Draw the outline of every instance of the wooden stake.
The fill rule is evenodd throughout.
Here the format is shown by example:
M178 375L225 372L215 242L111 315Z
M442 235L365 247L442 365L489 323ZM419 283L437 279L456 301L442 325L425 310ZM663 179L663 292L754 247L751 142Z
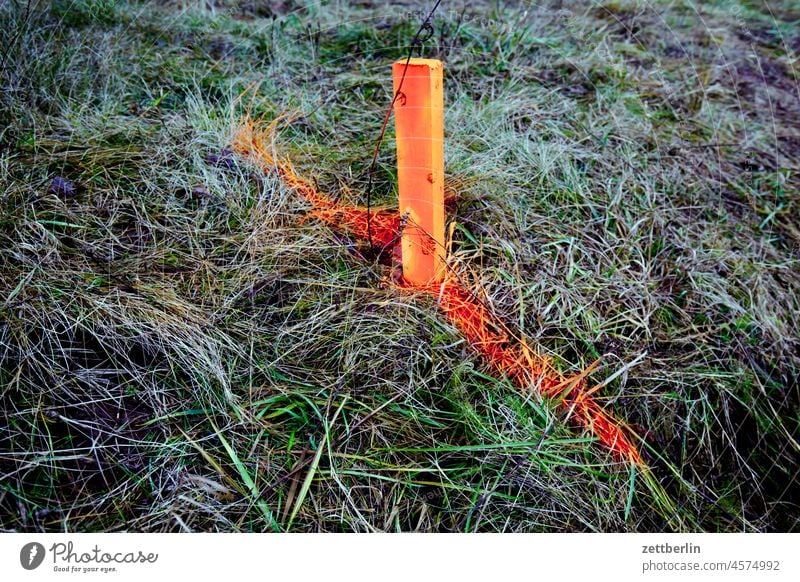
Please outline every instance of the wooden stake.
M404 278L411 284L424 285L441 280L444 270L445 241L443 99L443 66L441 61L430 59L411 59L406 70L406 59L393 64L394 92L398 91L402 78L402 87L394 105L398 166L399 208L401 217L406 217L401 246Z

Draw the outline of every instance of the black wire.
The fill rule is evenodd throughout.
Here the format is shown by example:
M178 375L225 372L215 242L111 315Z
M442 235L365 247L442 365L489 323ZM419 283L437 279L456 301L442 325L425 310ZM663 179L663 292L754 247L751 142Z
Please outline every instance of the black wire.
M376 142L370 166L368 170L368 182L366 191L367 211L367 231L370 250L370 254L374 254L374 247L371 226L371 200L373 181L373 173L375 168L380 147L395 103L399 97L410 61L414 53L415 49L419 48L421 53L422 43L431 38L434 33L433 27L430 23L431 18L441 3L441 0L437 0L429 12L412 40L411 45L397 90L394 94L393 98L386 111L381 130ZM424 31L428 34L423 39L421 36Z

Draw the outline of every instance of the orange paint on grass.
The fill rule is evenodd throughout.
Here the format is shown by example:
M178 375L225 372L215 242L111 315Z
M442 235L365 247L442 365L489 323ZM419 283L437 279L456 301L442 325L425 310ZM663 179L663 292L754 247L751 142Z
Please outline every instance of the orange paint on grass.
M448 274L441 284L410 287L417 290L425 291L436 297L441 310L460 331L474 349L480 353L495 372L506 376L523 391L536 390L546 398L555 400L579 424L590 431L605 445L620 457L641 465L643 461L625 433L622 423L605 412L587 391L586 372L572 378L564 376L551 365L548 359L533 352L524 340L516 340L510 336L501 321L492 313L452 275Z
M441 283L429 283L421 285L405 282L403 288L427 293L435 297L442 312L486 361L494 373L506 375L521 391L537 390L543 397L553 400L577 423L592 433L618 457L643 466L643 460L626 433L630 430L623 423L606 412L591 395L593 391L587 388L586 376L590 369L574 377L564 376L553 367L548 359L535 353L523 340L515 338L507 331L507 327L474 295L463 286L451 271L446 271ZM343 205L320 193L313 184L299 177L288 160L280 160L273 154L272 137L278 121L261 127L247 118L235 136L233 146L239 153L249 156L259 164L265 172L275 169L286 185L296 191L313 206L312 215L336 228L341 229L362 240L367 240L367 213L365 208ZM397 212L384 209L372 212L372 239L383 249L391 249L400 239L402 224Z
M278 125L284 120L280 117L269 124L261 126L247 117L240 126L234 137L232 145L234 150L251 158L258 163L265 173L275 170L286 185L302 196L313 208L310 215L346 232L359 239L364 240L368 239L367 209L360 207L344 205L320 193L312 183L298 177L289 159L280 159L274 152L272 138ZM380 250L391 250L399 239L401 227L401 219L396 211L385 209L373 209L371 215L372 240Z

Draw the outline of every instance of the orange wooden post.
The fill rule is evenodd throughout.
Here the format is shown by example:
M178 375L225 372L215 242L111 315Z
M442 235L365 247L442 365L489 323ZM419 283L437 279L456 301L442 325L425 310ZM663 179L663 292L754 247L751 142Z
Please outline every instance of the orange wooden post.
M396 99L394 108L398 165L399 204L400 215L408 218L403 232L401 247L404 278L411 284L424 285L441 280L444 272L445 238L444 181L443 65L440 60L414 58L410 60L406 71L406 59L393 64L394 91L397 92L403 78L401 93Z

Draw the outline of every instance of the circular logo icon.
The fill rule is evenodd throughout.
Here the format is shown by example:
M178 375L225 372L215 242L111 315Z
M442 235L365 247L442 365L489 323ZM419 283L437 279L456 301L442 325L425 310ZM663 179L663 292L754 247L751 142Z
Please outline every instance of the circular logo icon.
M33 570L41 565L45 557L45 549L43 545L37 542L30 542L23 546L20 552L20 562L23 568L27 570Z

